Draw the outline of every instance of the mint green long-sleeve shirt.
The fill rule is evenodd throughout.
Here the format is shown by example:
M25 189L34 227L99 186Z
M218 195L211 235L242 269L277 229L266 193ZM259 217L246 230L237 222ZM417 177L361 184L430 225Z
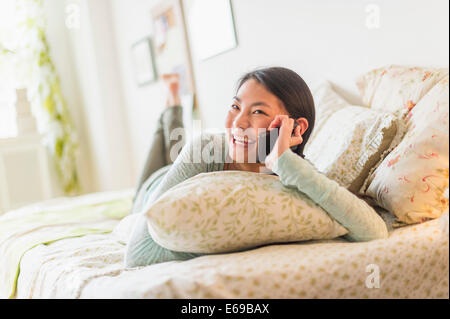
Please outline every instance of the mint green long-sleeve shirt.
M273 172L279 176L281 183L287 187L295 188L299 191L304 193L319 205L332 217L350 232L345 237L352 241L367 241L384 238L388 236L387 226L383 220L371 206L348 190L318 171L310 161L299 156L289 149L278 158L273 168ZM162 169L157 179L153 180L151 188L145 187L139 195L137 207L144 207L158 199L165 191L189 178L201 173L223 170L228 149L226 135L222 134L207 134L190 141L182 150L180 154L172 165ZM148 232L146 220L143 213L136 223L125 254L125 262L128 267L143 266L156 263L174 260L184 260L202 255L192 253L174 252L160 246L154 242ZM206 161L198 156L199 149L210 155L211 161Z
M309 197L319 205L333 218L350 232L344 236L353 241L367 241L388 237L388 232L387 227L384 221L371 206L335 181L320 173L308 159L304 159L296 155L292 150L288 149L278 159L274 164L273 171L280 177L280 181L287 187L295 188Z

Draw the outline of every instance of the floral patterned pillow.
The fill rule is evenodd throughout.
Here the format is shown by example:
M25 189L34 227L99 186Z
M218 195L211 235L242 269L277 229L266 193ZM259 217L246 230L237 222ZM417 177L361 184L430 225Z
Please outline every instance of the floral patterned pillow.
M331 239L344 235L349 232L332 218L319 206L304 194L295 189L288 188L282 185L277 176L239 171L223 171L199 174L175 186L162 195L159 199L148 208L146 214L149 232L156 243L165 248L176 251L196 253L216 253L229 252L247 249L266 244L290 242L318 239Z
M305 147L305 155L315 166L321 172L352 192L357 193L368 176L371 168L380 160L381 156L390 146L397 132L397 118L393 114L377 111L364 107L351 105L336 93L327 82L320 89L321 96L315 95L316 108L318 112L319 126L314 128L315 132Z
M447 207L446 209L443 213L440 218L440 226L443 237L444 235L448 240L449 236L449 204L448 206L449 200L449 188L448 188L444 191L444 195L443 196L447 203Z
M444 197L444 191L449 185L449 79L448 75L432 88L408 114L408 130L406 135L398 146L390 153L368 178L361 189L361 193L370 196L376 204L386 209L395 215L401 222L410 224L421 222L439 217L448 205L448 201Z
M371 71L363 75L357 79L356 83L364 103L373 109L391 112L398 112L404 110L407 112L411 110L429 90L449 73L448 68L431 68L409 67L394 65L380 68Z

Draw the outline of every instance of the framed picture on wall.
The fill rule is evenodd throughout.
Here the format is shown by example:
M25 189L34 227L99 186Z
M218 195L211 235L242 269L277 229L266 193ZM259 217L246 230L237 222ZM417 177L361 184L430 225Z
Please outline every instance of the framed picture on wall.
M151 10L154 28L154 33L153 37L154 41L155 63L159 74L172 73L178 73L180 76L180 94L182 98L187 96L194 97L195 91L190 52L185 25L182 4L181 0L165 0Z
M139 86L143 86L147 84L151 83L155 81L157 77L155 68L153 51L151 37L146 37L132 45L132 59L133 65L136 81Z
M236 48L238 44L237 42L236 33L232 9L231 0L188 0L187 5L187 12L189 24L189 30L191 35L193 51L194 55L201 60L206 60Z

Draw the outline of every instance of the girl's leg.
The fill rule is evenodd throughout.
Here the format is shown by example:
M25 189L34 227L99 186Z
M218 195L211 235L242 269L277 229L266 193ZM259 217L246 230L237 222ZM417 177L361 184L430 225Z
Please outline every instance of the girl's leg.
M185 141L184 136L186 132L185 132L183 120L183 110L182 106L171 106L168 111L163 112L161 117L162 125L164 132L164 141L166 161L166 165L171 164L174 162L179 153L175 154L172 159L170 153L172 149L176 144L181 143L180 145L184 147ZM172 132L179 134L174 134L172 139L170 139ZM173 131L177 129L181 131ZM181 151L181 146L178 150ZM180 140L180 133L182 135Z
M183 110L181 106L175 106L165 109L158 120L157 129L154 135L146 161L138 183L136 195L138 193L141 187L152 174L163 167L173 163L172 159L170 157L170 150L175 144L179 142L178 140L170 140L170 133L176 128L184 129L183 120Z
M166 165L165 158L164 135L162 125L160 124L160 120L158 120L158 126L156 131L154 134L144 167L142 171L137 185L137 189L136 193L138 193L140 189L145 182L151 174L160 168Z
M134 213L141 211L148 195L147 193L155 189L170 167L173 161L170 157L170 149L177 143L179 143L178 140L170 140L171 131L177 128L184 130L183 121L183 110L181 106L174 106L167 109L163 112L158 120L157 129L154 136L147 159L136 190L132 211ZM181 143L186 142L182 138Z

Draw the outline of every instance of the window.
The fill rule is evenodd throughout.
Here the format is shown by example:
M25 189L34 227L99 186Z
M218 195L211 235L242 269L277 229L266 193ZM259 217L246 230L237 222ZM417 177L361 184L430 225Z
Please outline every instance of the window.
M15 33L10 31L15 29L13 28L14 22L14 15L15 1L7 0L8 1L1 0L0 3L0 138L5 138L17 136L17 131L15 105L15 99L16 101L13 77L14 68L13 68L10 54L7 53L7 49L11 44Z

